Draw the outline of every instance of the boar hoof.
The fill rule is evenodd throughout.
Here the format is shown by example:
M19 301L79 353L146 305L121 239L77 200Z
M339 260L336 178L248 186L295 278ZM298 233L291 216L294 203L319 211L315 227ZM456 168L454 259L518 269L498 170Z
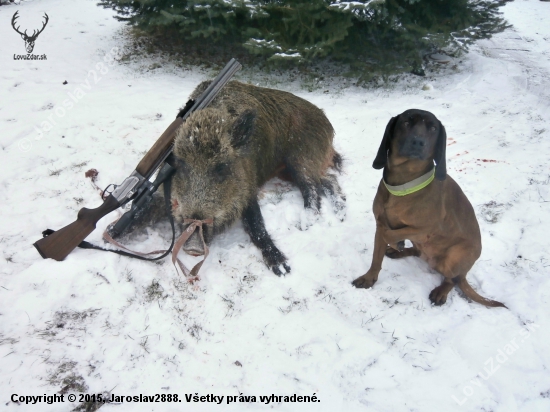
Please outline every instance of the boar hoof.
M274 273L278 276L283 276L290 273L291 269L290 268L286 263L283 263L278 266L274 266L271 268Z
M287 260L283 253L275 247L275 244L270 247L262 250L263 257L266 264L277 276L281 276L290 273L291 269L287 264Z
M336 216L339 220L343 222L345 220L346 214L346 208L345 197L340 195L332 195L331 197L330 195L330 200L333 206L333 210Z
M299 229L303 231L308 230L310 226L312 226L319 218L319 211L311 208L307 208L303 210L302 211L300 217L300 224Z
M345 204L342 204L342 207L336 207L335 205L334 211L338 219L342 222L345 220L346 215L346 211Z

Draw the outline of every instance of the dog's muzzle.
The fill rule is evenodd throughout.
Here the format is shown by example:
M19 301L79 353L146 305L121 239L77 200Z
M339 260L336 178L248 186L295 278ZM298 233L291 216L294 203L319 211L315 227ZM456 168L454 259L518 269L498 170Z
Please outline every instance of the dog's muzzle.
M407 139L406 140L401 148L400 153L401 156L423 160L427 159L428 155L426 150L427 146L427 140L421 137L414 136Z

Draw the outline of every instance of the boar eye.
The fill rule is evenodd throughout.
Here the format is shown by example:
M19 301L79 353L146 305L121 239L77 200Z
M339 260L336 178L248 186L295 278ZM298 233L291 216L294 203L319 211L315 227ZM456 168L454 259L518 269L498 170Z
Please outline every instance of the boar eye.
M218 163L214 168L214 176L216 181L219 182L223 182L227 177L229 173L229 168L227 164L225 163Z

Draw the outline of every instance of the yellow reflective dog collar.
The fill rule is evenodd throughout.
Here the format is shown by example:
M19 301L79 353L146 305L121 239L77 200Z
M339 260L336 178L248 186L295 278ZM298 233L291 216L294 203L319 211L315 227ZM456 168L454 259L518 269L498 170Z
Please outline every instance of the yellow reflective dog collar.
M392 195L399 196L405 196L418 191L424 188L430 184L434 180L435 174L435 166L431 171L407 183L401 185L393 186L389 185L383 180L382 180L387 189Z

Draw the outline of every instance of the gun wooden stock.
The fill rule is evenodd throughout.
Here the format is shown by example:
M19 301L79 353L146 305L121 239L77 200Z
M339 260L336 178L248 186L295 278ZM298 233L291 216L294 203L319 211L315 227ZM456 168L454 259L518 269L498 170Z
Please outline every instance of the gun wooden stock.
M183 122L182 118L178 116L169 126L145 155L136 167L136 171L146 178L148 178L159 165L159 158L161 162L171 150L175 137L175 133L178 128Z
M50 258L61 261L85 239L96 227L97 222L104 216L120 207L119 203L113 195L110 195L99 208L92 209L82 208L78 213L76 221L44 238L39 240L33 244L43 258Z

